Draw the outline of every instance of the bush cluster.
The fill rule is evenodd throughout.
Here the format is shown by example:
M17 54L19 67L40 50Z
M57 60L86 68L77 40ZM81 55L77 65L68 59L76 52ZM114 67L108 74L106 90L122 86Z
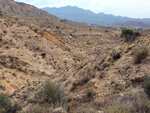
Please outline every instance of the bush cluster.
M61 104L65 103L65 97L63 92L60 88L60 87L54 84L55 83L47 82L43 89L42 90L41 92L40 90L39 97L42 97L40 98L44 100L42 101L47 103L56 105L57 104Z
M21 110L21 107L17 104L12 104L8 98L8 97L2 94L0 94L0 113L16 113L16 112Z

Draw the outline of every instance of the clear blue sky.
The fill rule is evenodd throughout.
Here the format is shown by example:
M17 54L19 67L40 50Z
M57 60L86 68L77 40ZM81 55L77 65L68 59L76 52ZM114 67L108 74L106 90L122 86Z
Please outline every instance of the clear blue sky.
M33 5L39 8L48 7L60 7L69 5L73 6L77 6L81 8L88 9L96 13L103 12L107 14L110 14L124 16L135 18L150 18L150 0L16 0L14 1L21 2L22 2Z

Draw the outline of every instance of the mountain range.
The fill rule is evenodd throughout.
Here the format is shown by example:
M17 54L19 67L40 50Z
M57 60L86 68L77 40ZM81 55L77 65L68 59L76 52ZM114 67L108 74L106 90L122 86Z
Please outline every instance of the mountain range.
M59 21L66 24L72 25L76 25L82 23L99 26L106 26L120 28L136 28L149 29L150 27L150 19L135 19L126 17L116 16L109 14L100 13L96 14L89 10L85 10L81 8L74 6L69 6L58 8L48 8L48 7L40 9L34 6L28 4L17 2L16 2L13 0L0 0L0 12L14 14L31 17L39 17L45 19L51 19L57 21ZM76 23L79 22L81 22L80 23ZM70 20L72 21L69 21Z
M141 22L146 24L150 24L150 19L139 19L119 16L115 16L110 14L106 14L102 13L103 12L97 14L89 10L87 10L74 6L64 6L66 7L56 8L55 7L53 8L46 7L41 9L47 12L56 16L62 19L66 19L78 22L89 24L95 24L93 25L102 24L109 25L113 24L117 22L125 22L130 21L130 25L131 23L131 21L137 22Z

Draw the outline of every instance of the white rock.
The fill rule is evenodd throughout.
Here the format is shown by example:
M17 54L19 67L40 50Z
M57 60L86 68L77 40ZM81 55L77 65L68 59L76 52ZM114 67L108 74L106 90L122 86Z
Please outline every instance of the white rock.
M57 108L53 110L53 113L63 113L64 111L62 107L58 108Z

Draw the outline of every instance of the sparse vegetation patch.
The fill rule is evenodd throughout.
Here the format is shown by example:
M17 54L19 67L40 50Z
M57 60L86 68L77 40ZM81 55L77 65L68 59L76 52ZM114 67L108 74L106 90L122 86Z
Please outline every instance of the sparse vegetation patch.
M142 62L142 60L144 60L148 54L149 53L149 49L146 47L142 47L138 49L137 49L134 55L134 63L137 64Z

